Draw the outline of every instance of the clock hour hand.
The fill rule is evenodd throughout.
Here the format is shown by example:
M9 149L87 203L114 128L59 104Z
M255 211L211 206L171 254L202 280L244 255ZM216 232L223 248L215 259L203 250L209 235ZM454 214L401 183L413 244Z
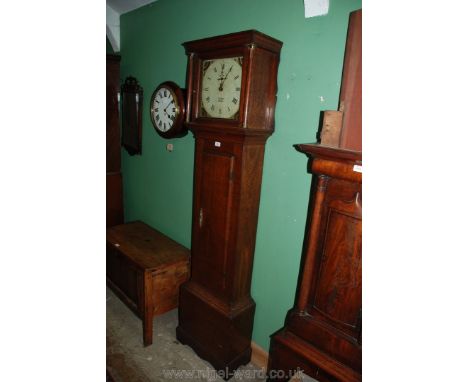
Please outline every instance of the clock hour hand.
M218 79L218 81L220 81L218 90L221 91L223 90L223 86L225 78L225 76L224 78L221 74Z

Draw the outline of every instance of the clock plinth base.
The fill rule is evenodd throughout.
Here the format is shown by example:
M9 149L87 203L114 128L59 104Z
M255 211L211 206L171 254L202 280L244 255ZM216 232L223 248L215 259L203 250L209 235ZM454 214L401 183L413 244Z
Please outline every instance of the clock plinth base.
M199 287L194 282L189 282L181 286L179 302L179 325L176 330L177 339L182 343L191 347L199 356L212 364L223 379L229 379L238 367L248 363L251 357L251 337L255 308L255 304L251 298L242 306L232 308L220 306L216 297L205 294L201 295Z

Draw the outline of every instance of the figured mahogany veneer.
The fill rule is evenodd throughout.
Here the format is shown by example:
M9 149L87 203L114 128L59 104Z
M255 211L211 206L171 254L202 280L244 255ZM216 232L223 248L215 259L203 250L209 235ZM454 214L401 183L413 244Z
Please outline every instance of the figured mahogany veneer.
M299 367L312 377L320 381L347 382L361 381L361 282L362 194L361 190L362 176L360 169L362 157L360 152L327 147L316 144L296 145L296 148L311 157L310 169L316 176L313 186L313 197L306 232L306 243L296 301L294 308L288 313L285 326L271 337L269 370L294 370Z
M189 57L187 96L187 125L194 135L196 143L195 154L193 218L192 223L192 272L190 281L182 285L179 306L179 325L177 329L177 337L182 343L190 345L200 356L210 362L226 380L238 366L250 362L251 352L251 338L255 308L255 303L250 294L253 258L254 254L265 143L273 131L276 96L276 80L281 42L256 31L246 31L232 34L185 43L186 52ZM242 86L240 94L238 118L234 120L203 117L199 113L200 105L201 63L203 59L225 58L226 57L242 57Z

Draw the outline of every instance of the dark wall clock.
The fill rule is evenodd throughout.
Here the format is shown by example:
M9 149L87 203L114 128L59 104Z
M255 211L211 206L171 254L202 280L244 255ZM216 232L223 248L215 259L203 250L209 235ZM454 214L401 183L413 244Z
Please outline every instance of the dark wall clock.
M130 155L141 154L142 152L142 116L143 94L143 88L139 85L138 80L134 77L128 76L121 88L122 98L122 145Z
M153 93L150 103L150 115L152 123L157 133L164 138L170 138L181 137L187 134L187 129L184 124L185 110L185 99L183 90L173 82L167 81L158 86Z

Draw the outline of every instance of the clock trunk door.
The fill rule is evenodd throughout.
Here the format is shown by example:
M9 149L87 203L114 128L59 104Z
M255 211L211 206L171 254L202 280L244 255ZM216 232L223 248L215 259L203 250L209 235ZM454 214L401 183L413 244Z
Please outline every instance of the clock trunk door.
M236 156L231 145L211 140L201 140L200 159L196 177L196 193L198 197L196 201L195 214L193 221L193 249L192 278L219 297L228 297L230 259L229 252L230 245L233 235L232 214L235 209L233 205L234 185L233 181L236 162Z

